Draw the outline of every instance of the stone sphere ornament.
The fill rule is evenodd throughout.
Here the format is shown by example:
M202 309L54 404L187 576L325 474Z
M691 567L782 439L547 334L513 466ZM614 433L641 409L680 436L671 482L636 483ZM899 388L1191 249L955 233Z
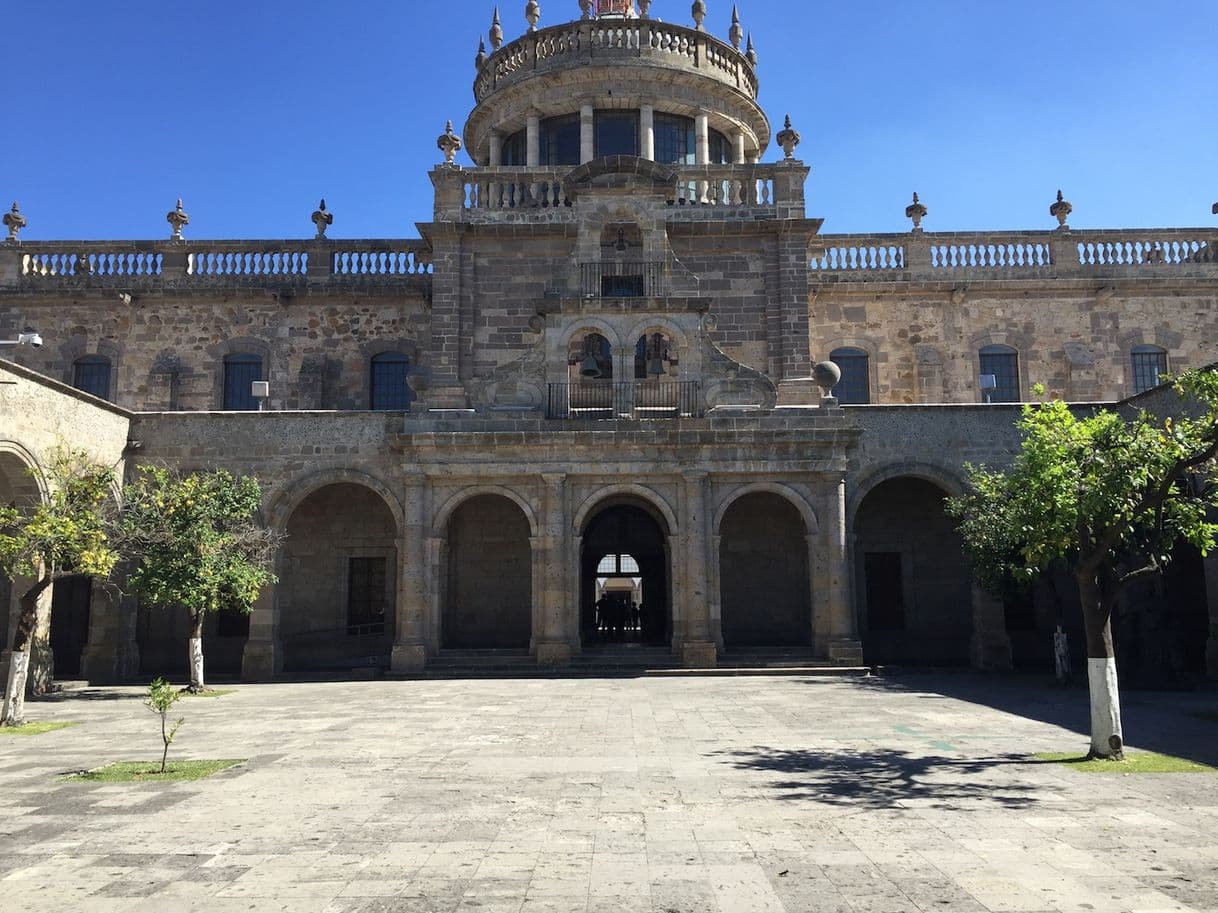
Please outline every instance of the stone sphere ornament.
M823 402L832 400L835 405L836 401L832 396L832 391L840 382L842 376L840 367L832 361L824 361L816 364L813 370L813 379L817 386L821 389Z

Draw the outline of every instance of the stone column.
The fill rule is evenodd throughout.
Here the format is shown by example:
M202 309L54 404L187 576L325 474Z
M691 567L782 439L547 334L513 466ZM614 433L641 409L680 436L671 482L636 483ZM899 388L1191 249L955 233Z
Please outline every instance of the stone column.
M529 168L537 168L540 164L540 117L536 113L528 115L526 123L526 163Z
M651 104L643 104L640 109L640 154L642 159L655 161L655 153L654 108Z
M396 600L396 629L391 661L391 671L398 674L415 674L423 671L427 661L426 630L426 568L424 540L426 533L425 512L426 480L423 475L407 477L404 489L404 526L398 538L398 566Z
M277 595L278 585L273 585L263 589L254 605L250 620L250 634L243 654L242 675L245 680L254 681L269 680L282 671L284 658L279 628L280 612ZM282 579L285 573L281 554L276 563L278 576Z
M831 474L821 483L825 486L822 537L824 556L825 610L827 614L829 635L828 656L832 662L844 665L861 665L863 659L856 618L850 597L848 542L846 526L846 485L844 475Z
M580 164L591 162L595 157L595 129L594 110L591 104L582 104L580 110Z
M709 537L708 570L708 607L711 636L719 653L725 651L722 626L722 613L721 594L722 590L721 573L722 536L715 534ZM713 523L713 507L708 520Z
M1204 560L1206 588L1209 613L1209 637L1207 645L1207 669L1209 678L1218 680L1218 553L1211 552Z
M534 591L539 602L541 624L537 639L537 663L544 668L554 668L569 665L572 653L572 645L567 638L567 598L563 568L565 516L565 474L543 474L543 487L537 544L534 550Z
M714 667L717 662L717 650L711 634L711 610L709 594L708 551L713 518L709 474L696 472L685 474L683 481L684 521L683 549L678 550L678 561L684 564L675 577L683 606L684 637L682 643L682 663L687 667Z
M427 645L432 652L440 651L443 642L442 615L447 587L447 542L443 537L428 537L425 543L426 558L425 569L425 578L429 583L426 599L427 610L426 629Z
M131 597L125 597L115 588L95 579L92 585L89 615L89 638L81 658L81 671L84 678L92 683L111 684L127 681L138 675L140 669L139 652L136 636L138 601Z
M709 119L707 113L699 113L695 118L695 136L696 140L695 155L695 165L705 165L709 163Z
M1013 663L1010 641L1006 631L1005 612L1003 602L974 584L972 588L973 631L970 643L970 654L973 667L985 671L1003 671L1012 669Z
M745 136L743 130L737 130L732 133L733 153L733 163L738 164L746 164L745 141Z
M503 136L499 131L491 131L489 138L489 156L488 165L491 167L498 167L502 165L502 158Z

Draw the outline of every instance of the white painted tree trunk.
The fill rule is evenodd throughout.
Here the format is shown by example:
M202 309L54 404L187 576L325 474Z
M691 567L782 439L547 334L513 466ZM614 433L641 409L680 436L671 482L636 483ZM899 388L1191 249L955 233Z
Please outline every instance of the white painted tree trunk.
M203 642L201 638L193 637L189 639L189 659L191 674L190 688L194 691L201 691L205 689Z
M24 721L24 703L29 665L29 653L25 651L15 651L10 654L9 675L5 694L2 721L2 725L21 725Z
M1089 658L1088 663L1092 739L1091 754L1096 757L1120 756L1123 748L1123 733L1121 720L1117 671L1115 657Z

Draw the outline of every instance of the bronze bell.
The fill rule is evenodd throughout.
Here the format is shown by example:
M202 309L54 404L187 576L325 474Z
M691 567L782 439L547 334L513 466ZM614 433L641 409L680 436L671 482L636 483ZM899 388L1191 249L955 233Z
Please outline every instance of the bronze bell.
M594 378L600 378L602 374L595 356L591 354L582 359L580 373L582 377L593 379Z
M661 357L654 357L648 360L647 372L649 376L656 376L666 374L666 370Z

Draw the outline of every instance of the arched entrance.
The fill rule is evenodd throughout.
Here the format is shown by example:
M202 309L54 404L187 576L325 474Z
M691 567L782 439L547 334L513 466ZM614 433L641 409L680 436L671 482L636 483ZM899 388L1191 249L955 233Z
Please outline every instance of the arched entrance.
M725 651L762 647L810 647L812 628L807 538L808 532L798 509L787 499L772 492L754 492L740 497L726 510L720 528L720 563L721 619Z
M527 649L530 645L532 634L532 558L529 520L519 506L507 497L485 493L465 501L453 513L448 524L448 558L445 597L441 620L442 644L445 649Z
M972 630L972 595L969 573L960 536L944 509L945 491L934 483L914 477L898 477L880 483L864 497L855 516L855 567L861 631L867 663L968 664Z
M388 664L395 631L397 579L397 525L393 512L379 493L359 483L341 482L318 487L298 504L287 521L278 597L285 672Z
M88 641L93 578L84 576L74 576L57 579L53 585L50 633L50 640L54 661L56 679L80 675L82 655Z
M667 524L647 505L633 499L615 499L600 508L586 524L581 541L580 609L582 642L585 646L619 644L668 646L672 636L669 548Z

